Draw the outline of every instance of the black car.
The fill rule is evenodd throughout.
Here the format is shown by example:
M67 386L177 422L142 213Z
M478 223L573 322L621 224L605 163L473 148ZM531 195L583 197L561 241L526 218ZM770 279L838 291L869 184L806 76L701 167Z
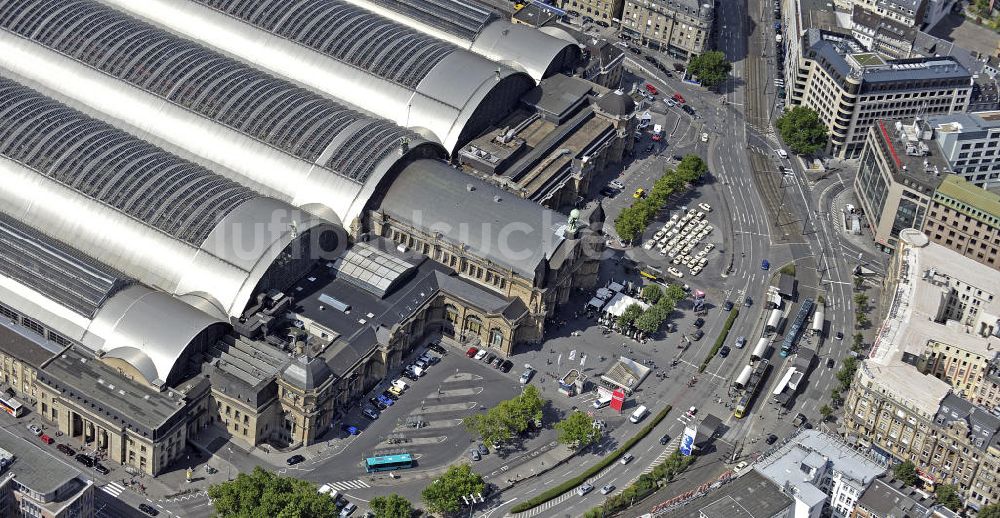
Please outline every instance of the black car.
M156 516L160 513L156 508L144 503L143 503L138 506L139 510L146 514L150 516Z
M304 461L305 460L304 456L297 454L290 457L286 460L286 464L290 466L298 464Z
M651 64L654 64L655 66L656 60L656 59L651 56L645 56L644 59Z
M749 307L753 304L753 301L751 297L750 296L746 296L744 302L744 306Z
M65 444L58 444L57 449L61 452L67 455L72 456L76 455L76 451L71 447Z
M483 362L487 364L487 365L493 362L496 358L496 354L492 353L489 353L483 360Z
M509 360L504 360L500 367L500 370L505 373L509 372L512 368L513 366L513 362Z
M766 439L766 444L770 445L777 441L777 436L773 434L769 434Z
M703 318L699 317L693 322L693 326L697 328L701 328L705 324L705 320Z
M681 106L682 110L689 114L690 115L695 115L695 110L688 105L686 104L685 104Z
M666 445L670 442L671 438L669 434L665 434L659 439L659 443L662 445Z
M603 28L609 28L610 26L610 24L604 21L599 20L595 22L595 23Z
M387 390L386 390L382 392L382 396L384 396L394 401L398 401L398 397Z
M603 187L599 192L601 195L610 198L616 196L619 192L619 191L613 188L609 187Z
M638 48L634 47L629 47L629 51L637 55L641 54L641 52Z
M416 381L420 378L414 374L410 371L408 370L404 370L402 374L402 376L412 381Z
M362 410L362 415L370 420L374 421L378 419L380 414L375 408L368 407L364 407Z
M96 460L92 457L86 454L80 453L75 456L76 460L87 467L91 468L96 464Z
M383 410L387 408L387 405L386 405L380 401L377 397L371 397L368 401L374 406L380 410Z
M723 346L719 351L719 355L724 358L728 356L731 350L729 346Z
M734 306L732 302L728 300L726 300L723 305L723 310L726 311L731 311L733 307Z
M446 355L447 353L446 349L438 343L435 342L428 345L428 349L438 353L442 355Z
M844 336L843 333L838 331L836 334L836 339L838 340L842 340Z
M106 475L110 473L110 469L98 463L95 463L93 467L94 470L103 475Z
M694 340L699 340L704 336L704 332L700 329L698 329L692 336Z
M683 157L679 155L674 155L673 154L672 159L679 162L683 160Z
M828 358L826 362L827 369L828 368L833 368L835 365L835 360L832 358Z
M497 357L492 363L491 361L491 366L495 368L495 369L499 369L502 364L503 364L503 360L501 357Z
M588 16L583 16L582 19L583 22L588 23L593 23L594 21L594 19L592 17Z

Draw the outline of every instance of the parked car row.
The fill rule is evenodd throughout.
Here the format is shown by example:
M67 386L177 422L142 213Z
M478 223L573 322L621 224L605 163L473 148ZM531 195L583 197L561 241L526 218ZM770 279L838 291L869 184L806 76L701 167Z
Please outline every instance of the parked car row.
M68 445L64 444L57 444L56 449L62 453L73 457L79 462L89 468L93 469L102 475L106 475L110 473L110 469L102 465L92 456L82 453L78 453L75 449ZM40 438L42 442L48 445L54 445L56 440L44 433L40 427L34 424L28 424L27 429Z
M487 350L488 349L479 349L476 347L471 347L466 351L466 356L472 359L479 360L504 373L509 372L513 366L513 362Z

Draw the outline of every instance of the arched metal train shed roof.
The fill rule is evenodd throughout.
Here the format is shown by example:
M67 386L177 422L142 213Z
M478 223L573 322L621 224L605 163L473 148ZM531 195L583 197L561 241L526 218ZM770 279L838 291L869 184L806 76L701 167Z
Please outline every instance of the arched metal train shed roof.
M451 153L502 119L516 106L520 96L535 85L525 74L361 8L339 0L316 0L297 2L279 0L106 0L103 1L191 39L200 41L262 67L434 138Z
M59 241L75 244L79 251L141 282L174 294L221 318L240 315L272 264L286 249L313 232L340 230L333 225L280 201L261 196L202 167L183 160L114 127L81 114L13 81L0 78L0 199L1 211Z
M183 359L200 346L199 339L215 337L227 328L226 321L207 314L165 293L153 290L66 245L0 212L0 300L13 309L32 318L44 321L49 329L86 346L98 354L124 361L152 385L170 384L180 377L185 363Z
M354 4L439 39L450 42L499 63L505 64L526 72L537 81L571 67L579 60L581 51L573 37L559 28L545 27L539 29L511 22L495 15L486 8L464 0L345 0Z
M391 177L399 162L425 156L444 156L444 151L413 133L382 119L372 117L199 45L90 0L11 0L0 5L0 66L110 117L227 168L249 182L267 189L268 194L316 212L334 222L349 223L361 213L379 183ZM410 141L404 153L401 149L402 139Z

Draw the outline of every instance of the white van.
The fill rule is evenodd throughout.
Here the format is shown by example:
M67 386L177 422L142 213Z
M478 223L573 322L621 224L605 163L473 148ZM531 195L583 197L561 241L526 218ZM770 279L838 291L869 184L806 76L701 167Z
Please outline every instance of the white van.
M787 152L783 149L780 148L776 150L776 154L781 158L783 159L787 159L789 157L788 156Z
M645 405L641 405L636 408L630 416L629 419L632 423L639 423L649 412Z
M393 381L392 382L392 386L396 388L401 392L403 392L409 388L407 384L401 379L397 379Z
M598 399L591 403L595 409L599 409L608 406L612 400L612 396L609 394L601 394Z

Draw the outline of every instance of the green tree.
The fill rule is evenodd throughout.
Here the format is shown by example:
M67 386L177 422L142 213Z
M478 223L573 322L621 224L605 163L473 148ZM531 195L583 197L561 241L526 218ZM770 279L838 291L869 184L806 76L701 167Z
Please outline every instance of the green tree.
M701 178L704 174L708 172L708 165L698 155L692 154L688 154L683 157L676 170L676 176L685 183L690 183Z
M422 492L422 499L429 512L434 513L447 514L456 513L461 509L462 495L479 494L484 490L485 484L481 476L473 471L468 464L461 464L453 465L440 477L431 482Z
M863 293L859 293L854 295L854 300L858 313L863 312L867 310L869 299L867 295Z
M782 115L775 123L782 138L792 151L798 154L811 155L825 148L828 138L828 130L815 111L809 108L801 106L796 106Z
M534 385L527 385L520 395L508 400L502 401L485 412L478 413L468 417L463 422L466 428L471 434L476 435L486 444L491 447L506 443L518 435L528 430L532 423L541 419L542 411L545 401L541 398L538 388Z
M853 277L854 289L857 290L861 290L862 287L864 282L864 278L860 275L856 275Z
M904 462L894 465L892 469L893 475L894 477L909 486L915 486L918 482L919 478L916 472L916 467L912 461L905 461Z
M840 405L843 401L840 389L831 389L831 399L834 405Z
M258 466L250 473L241 473L233 480L209 486L208 492L217 515L223 518L250 517L327 518L337 515L337 511L333 501L326 495L318 493L315 484L292 477L281 476L265 470Z
M621 239L627 241L634 241L646 226L648 222L643 212L633 206L624 208L615 219L614 224L616 232Z
M657 306L652 306L646 310L636 319L635 326L641 331L647 334L655 333L659 328L665 319L665 314L662 309Z
M636 320L643 312L643 308L637 304L632 304L627 306L620 317L619 317L617 322L620 329L626 328L634 324Z
M837 378L840 383L842 390L847 390L850 386L857 368L857 361L854 357L848 356L842 360L842 367L836 375Z
M665 292L666 297L670 299L674 304L686 298L686 294L682 287L681 287L676 284L670 284L667 288Z
M853 342L851 350L856 352L862 350L864 337L862 333L858 332L853 335Z
M819 411L824 421L828 420L833 413L833 409L829 405L825 404L819 409Z
M935 495L939 503L952 510L957 511L961 509L963 505L958 490L954 485L943 484L935 487Z
M987 505L980 509L978 514L978 518L1000 518L1000 503L996 503Z
M656 304L660 299L663 295L663 291L659 285L655 284L649 284L644 286L641 293L642 298L651 304Z
M726 60L725 54L720 51L708 51L691 59L688 65L688 72L698 78L702 85L710 88L720 84L725 81L732 68L732 64Z
M370 501L370 506L375 515L375 518L410 518L414 510L411 503L406 499L396 494L391 494L387 496L376 496Z
M576 448L582 448L591 444L595 443L601 439L602 434L601 430L595 427L593 419L582 411L576 410L567 417L555 425L558 432L558 442L565 444L570 445Z

